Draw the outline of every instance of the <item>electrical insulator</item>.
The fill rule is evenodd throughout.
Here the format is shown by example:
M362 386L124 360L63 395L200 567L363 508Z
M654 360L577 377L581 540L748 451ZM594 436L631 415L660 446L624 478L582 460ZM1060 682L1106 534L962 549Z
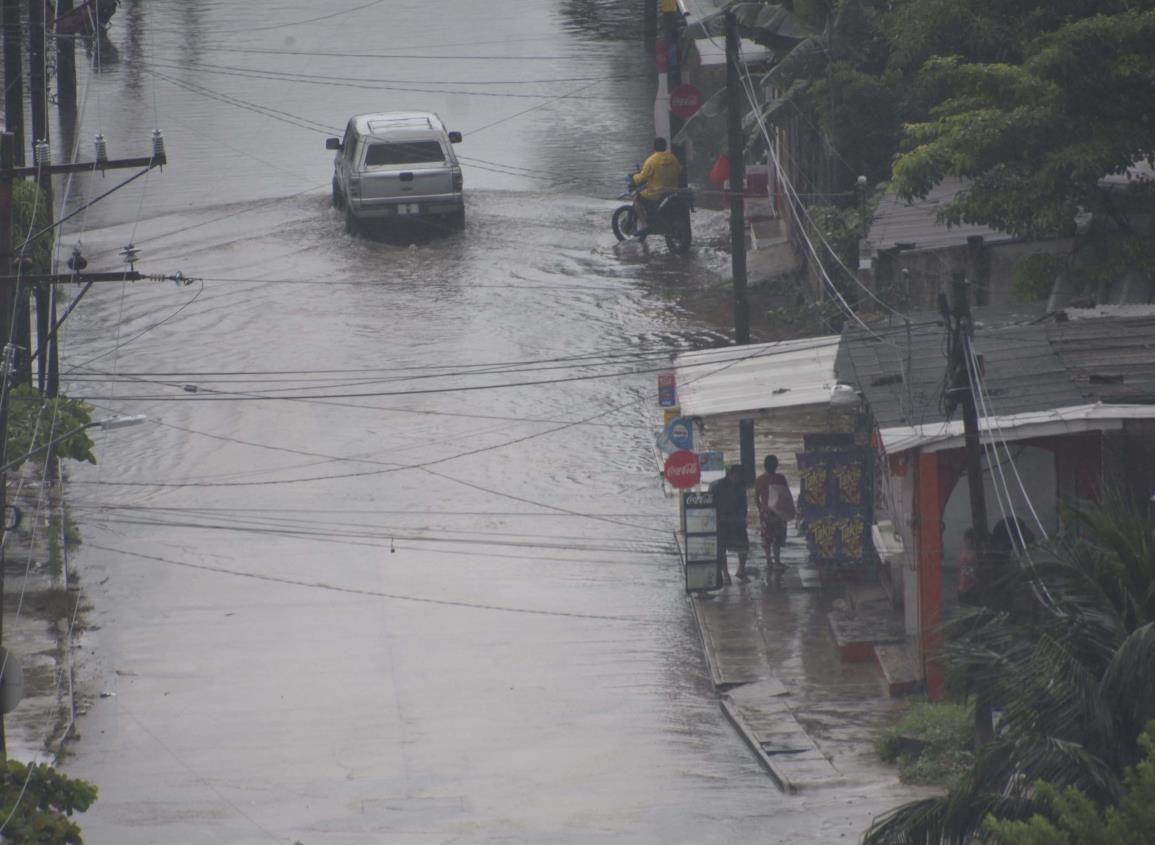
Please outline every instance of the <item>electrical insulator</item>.
M163 133L158 129L154 129L152 133L153 154L153 158L162 158L166 157L164 139Z
M105 137L102 133L98 133L95 137L94 143L95 149L95 157L97 162L102 164L107 162L108 158L107 153L107 143Z
M34 161L37 166L46 167L51 166L52 162L51 148L47 140L42 139L36 142L34 146Z

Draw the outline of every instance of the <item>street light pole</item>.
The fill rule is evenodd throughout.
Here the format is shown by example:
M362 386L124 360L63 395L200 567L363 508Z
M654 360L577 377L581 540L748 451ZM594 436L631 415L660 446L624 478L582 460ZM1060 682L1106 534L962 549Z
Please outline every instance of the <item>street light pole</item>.
M0 473L4 473L32 457L48 450L52 447L85 430L96 428L110 430L142 424L147 421L147 417L143 415L133 415L108 418L101 420L89 422L70 431L60 435L33 449L26 454L0 465Z

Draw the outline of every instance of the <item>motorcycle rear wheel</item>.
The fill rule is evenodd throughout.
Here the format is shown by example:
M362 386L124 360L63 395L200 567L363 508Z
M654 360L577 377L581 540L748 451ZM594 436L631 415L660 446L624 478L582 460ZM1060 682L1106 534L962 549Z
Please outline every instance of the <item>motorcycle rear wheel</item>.
M616 209L612 218L612 227L615 235L620 242L636 236L638 224L636 212L632 205L624 205Z
M672 221L670 229L665 235L666 247L672 252L681 255L685 255L690 251L692 238L690 225L688 220Z

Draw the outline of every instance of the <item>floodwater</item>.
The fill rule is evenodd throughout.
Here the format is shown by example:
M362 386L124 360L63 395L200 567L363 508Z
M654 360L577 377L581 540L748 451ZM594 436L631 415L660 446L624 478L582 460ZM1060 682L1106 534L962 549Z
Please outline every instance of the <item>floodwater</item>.
M648 144L652 63L636 39L641 7L609 0L391 0L379 2L124 0L105 44L79 60L83 110L76 133L57 132L58 147L103 132L112 158L147 155L153 127L164 130L169 163L73 217L61 249L80 243L94 270L115 269L131 243L141 272L196 280L97 285L67 321L62 346L65 390L107 414L147 414L148 424L98 434L100 465L73 469L68 502L85 540L74 561L91 606L81 652L81 687L87 701L65 769L98 784L101 798L80 820L88 843L819 842L815 813L838 812L841 796L805 800L780 795L719 712L673 551L674 506L661 495L651 448L656 376L666 350L714 336L679 308L679 293L717 287L727 258L706 245L686 259L615 245L608 223L619 183ZM357 111L429 107L464 134L468 226L455 235L416 231L352 240L328 202L331 157L322 142ZM72 211L133 173L58 182L57 197ZM700 213L703 231L721 223Z

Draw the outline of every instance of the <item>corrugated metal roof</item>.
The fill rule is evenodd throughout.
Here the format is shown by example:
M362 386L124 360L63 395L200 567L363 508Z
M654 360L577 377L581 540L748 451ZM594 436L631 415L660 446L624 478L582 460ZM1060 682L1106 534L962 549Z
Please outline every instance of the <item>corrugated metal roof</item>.
M974 346L981 359L989 414L1008 420L1023 419L1035 426L1034 414L1046 421L1056 409L1080 408L1103 402L1108 410L1095 413L1110 416L1112 404L1155 404L1155 316L1090 318L1058 322L1051 320L1004 325L976 310ZM888 448L906 448L952 436L962 414L956 411L950 421L944 412L943 393L947 379L945 328L925 316L912 319L912 328L847 329L837 360L838 380L858 386L869 404L880 429L887 433Z
M1135 318L1105 317L1048 323L1047 335L1059 358L1069 371L1074 382L1087 398L1110 403L1155 403L1155 315Z
M918 426L947 420L942 399L947 380L946 330L937 323L921 322L913 326L908 337L904 329L880 331L848 330L838 363L839 379L857 385L870 405L879 427ZM989 398L993 413L1010 414L1084 404L1086 400L1076 386L1048 340L1046 325L997 326L976 324L974 344L982 363Z
M906 202L894 194L887 194L879 205L866 238L873 254L901 246L911 251L918 251L965 245L970 236L982 236L987 244L1014 240L1013 236L982 225L963 224L951 227L936 221L936 214L963 189L962 181L955 178L946 178L931 190L925 199Z
M828 404L835 384L835 361L840 343L839 336L825 336L781 342L727 347L683 353L674 358L679 406L684 416L704 416L740 412Z

